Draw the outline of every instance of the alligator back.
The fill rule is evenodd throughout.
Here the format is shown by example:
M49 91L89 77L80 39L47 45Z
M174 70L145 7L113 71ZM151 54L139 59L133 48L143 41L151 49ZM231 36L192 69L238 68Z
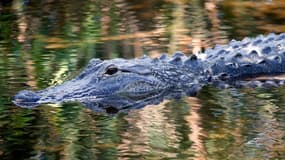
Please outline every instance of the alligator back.
M285 73L285 33L277 35L275 34L270 34L266 36L261 35L255 38L246 38L241 41L237 41L233 40L227 45L217 45L215 48L206 50L204 54L198 54L197 59L201 64L202 62L203 73L210 77L208 81L217 82L220 84L245 84L243 83L238 83L247 81L254 82L257 80L260 82L257 77L266 76L271 76L270 82L277 79L275 75ZM278 83L282 81L280 80Z

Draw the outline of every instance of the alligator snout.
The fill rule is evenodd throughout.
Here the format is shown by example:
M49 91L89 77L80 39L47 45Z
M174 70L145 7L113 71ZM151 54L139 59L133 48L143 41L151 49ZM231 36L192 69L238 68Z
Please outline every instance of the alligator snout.
M13 101L16 105L21 106L25 108L31 108L38 105L38 102L40 99L41 98L40 95L32 91L26 90L22 90L24 91L21 91L13 97Z

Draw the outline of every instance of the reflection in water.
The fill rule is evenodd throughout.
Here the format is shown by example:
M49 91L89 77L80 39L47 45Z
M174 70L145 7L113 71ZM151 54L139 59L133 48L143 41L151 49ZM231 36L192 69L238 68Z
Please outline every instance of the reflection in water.
M274 113L279 111L278 110L277 104L281 107L283 103L277 103L274 106L271 102L273 98L271 92L267 95L271 97L262 97L263 93L260 93L251 91L240 94L235 90L226 90L217 95L213 95L213 99L219 99L219 101L213 101L203 102L203 106L208 106L208 109L202 108L202 113L210 113L208 117L202 117L202 120L207 121L202 124L211 126L210 132L208 132L206 143L209 148L207 150L210 156L216 159L224 159L226 155L231 159L245 159L249 158L266 159L277 157L284 151L284 147L280 147L280 142L283 146L285 141L281 139L284 137L284 129L282 129L277 119L273 118ZM225 155L224 152L230 153ZM279 99L278 97L274 97L275 99Z
M252 126L253 131L257 133L253 135L250 135L248 139L244 145L244 148L247 148L247 151L245 153L249 154L253 154L249 152L257 152L256 157L264 158L268 159L273 158L277 156L281 153L284 152L284 143L282 139L283 137L284 139L285 131L280 128L281 126L279 120L275 118L275 113L279 111L281 108L271 100L271 99L273 95L271 94L256 94L261 97L261 102L258 103L260 106L256 112L258 113L256 122Z
M199 113L199 111L202 106L200 101L196 98L188 98L187 100L190 105L191 103L191 110L190 115L186 117L186 119L188 122L191 129L192 133L189 134L189 138L192 142L193 140L193 145L192 150L195 151L195 159L198 160L203 160L207 159L207 153L206 151L202 140L201 137L206 135L203 135L203 129L201 126L201 117Z
M133 111L127 114L123 113L113 116L95 113L79 104L49 105L43 105L33 110L29 110L16 107L11 103L11 98L17 91L30 88L41 89L51 85L57 84L76 75L87 62L94 57L106 59L118 57L131 58L147 54L154 57L164 52L171 54L178 49L188 54L195 54L215 44L225 44L232 38L240 38L268 32L284 32L284 1L280 0L254 2L256 1L200 1L196 0L182 1L163 0L153 1L147 0L143 1L113 0L100 1L96 0L77 1L55 0L44 1L18 0L0 0L0 7L0 159L202 159L285 159L285 135L284 88L267 90L251 89L235 90L237 89L219 90L210 87L204 88L197 98L184 98L180 100L166 100L157 105L150 105L142 109Z

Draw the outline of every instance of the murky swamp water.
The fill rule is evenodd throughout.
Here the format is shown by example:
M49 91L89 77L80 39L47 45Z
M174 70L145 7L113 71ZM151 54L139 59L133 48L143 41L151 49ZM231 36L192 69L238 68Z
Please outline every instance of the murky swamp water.
M138 57L144 54L155 57L165 52L170 54L178 50L182 51L187 55L201 51L218 44L225 44L234 38L239 40L246 36L254 36L261 34L285 32L285 3L281 0L244 1L216 0L191 0L187 1L161 0L152 1L148 0L141 1L137 0L88 0L84 1L72 0L0 0L0 159L6 160L35 159L49 160L62 159L97 159L101 160L114 159L176 159L211 160L272 159L277 160L285 159L285 87L270 89L234 89L220 90L206 86L196 98L186 97L180 100L166 100L158 105L148 106L142 109L114 116L93 112L82 105L74 103L58 105L42 105L32 110L18 107L11 103L11 97L20 90L27 89L37 90L61 83L65 80L75 76L88 62L92 58L110 59L118 57L129 58Z

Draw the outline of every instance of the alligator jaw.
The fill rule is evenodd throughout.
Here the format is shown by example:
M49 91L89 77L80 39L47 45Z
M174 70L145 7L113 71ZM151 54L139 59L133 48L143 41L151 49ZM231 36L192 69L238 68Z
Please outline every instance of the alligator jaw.
M44 90L35 92L27 90L22 90L24 91L21 91L13 97L12 102L18 106L22 107L23 108L33 108L42 104L54 103L71 102L77 101L78 102L86 102L84 101L94 102L94 103L102 99L96 96L88 96L79 98L70 96L70 94L65 94L67 95L66 98L60 99L59 98L55 96L60 93L55 92L54 94L51 94L51 91L47 90ZM63 90L61 93L64 92ZM54 88L51 89L54 90Z

